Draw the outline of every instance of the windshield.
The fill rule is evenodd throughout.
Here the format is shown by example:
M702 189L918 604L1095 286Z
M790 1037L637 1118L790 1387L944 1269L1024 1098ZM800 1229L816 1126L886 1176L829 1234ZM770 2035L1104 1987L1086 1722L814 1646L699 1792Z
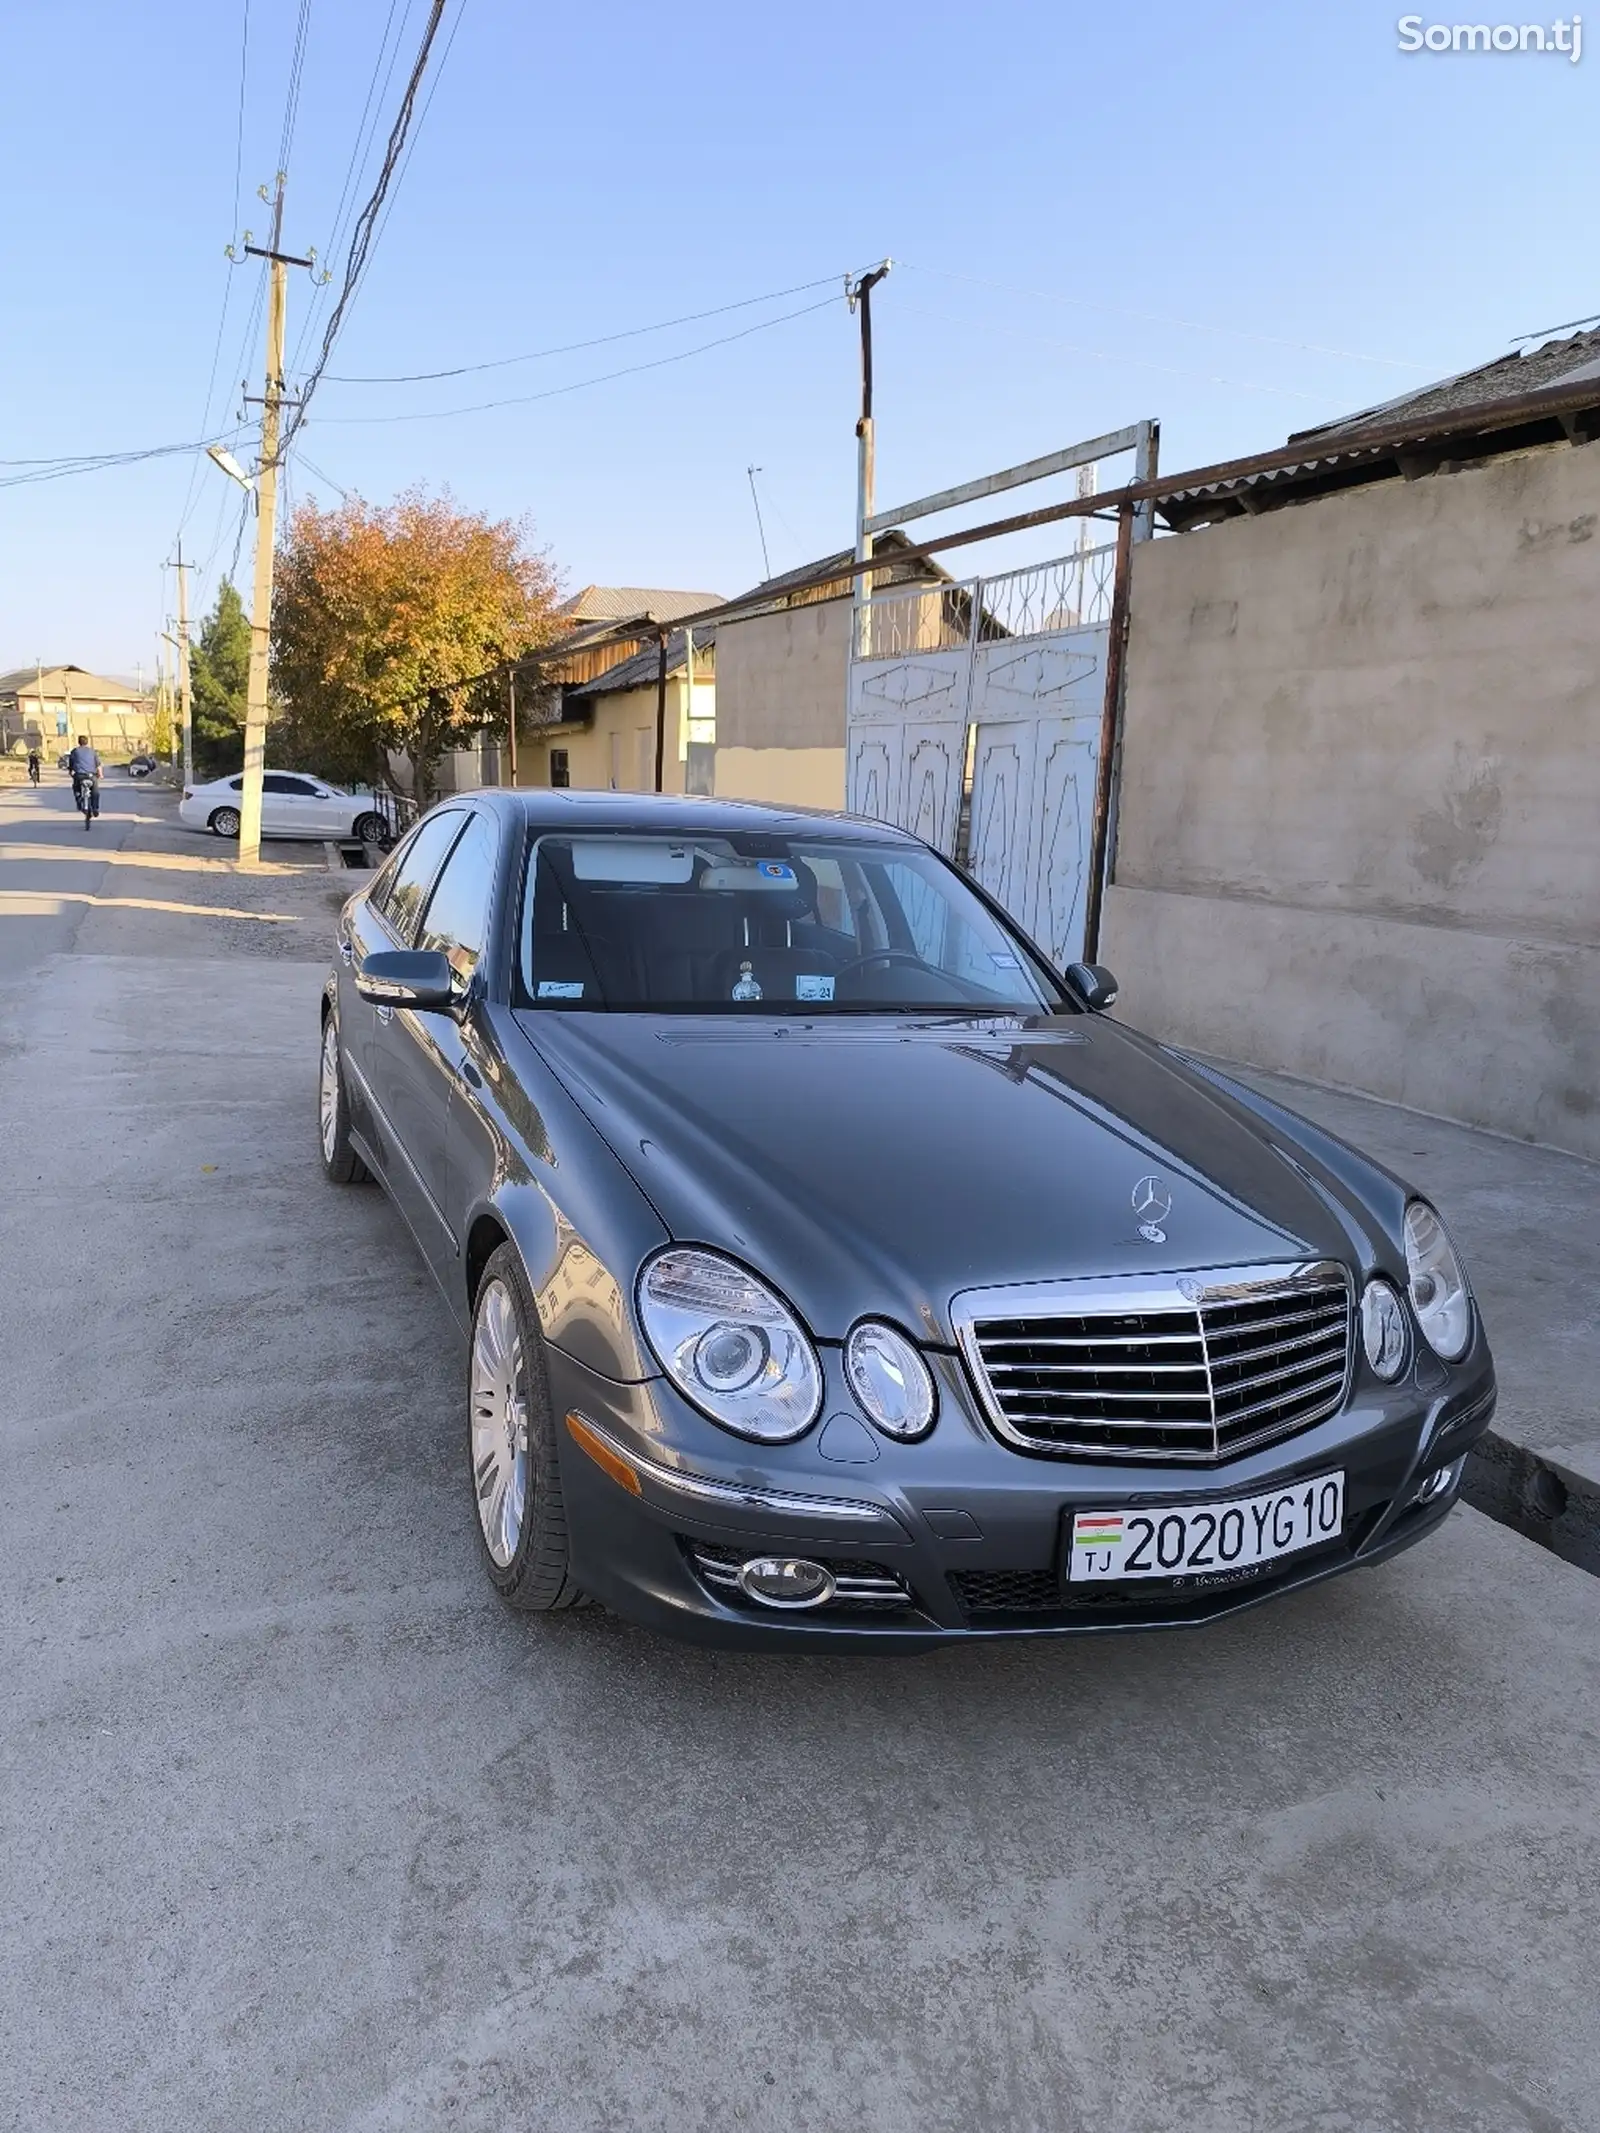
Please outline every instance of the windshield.
M1073 1005L1049 972L943 861L917 847L888 845L844 832L797 836L540 835L532 846L521 920L520 975L525 1002L544 1008L753 1013L966 1012L1058 1013Z

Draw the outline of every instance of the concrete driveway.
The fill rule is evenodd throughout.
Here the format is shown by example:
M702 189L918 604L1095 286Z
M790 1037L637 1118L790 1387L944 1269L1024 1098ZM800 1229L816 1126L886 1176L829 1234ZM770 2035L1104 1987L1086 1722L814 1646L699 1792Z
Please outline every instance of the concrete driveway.
M1600 2128L1600 2018L1591 1974L1599 1937L1600 1583L1469 1510L1400 1562L1196 1635L979 1649L901 1663L765 1659L678 1649L603 1614L531 1622L503 1613L478 1581L460 1441L462 1360L444 1311L380 1195L325 1186L313 1147L314 1008L337 881L310 865L248 881L164 865L188 851L141 792L101 873L58 852L44 801L0 796L0 1046L9 1098L0 1179L10 1367L1 1392L0 2124L42 2133L368 2133L384 2129L1082 2133L1587 2133ZM42 909L63 887L123 901Z

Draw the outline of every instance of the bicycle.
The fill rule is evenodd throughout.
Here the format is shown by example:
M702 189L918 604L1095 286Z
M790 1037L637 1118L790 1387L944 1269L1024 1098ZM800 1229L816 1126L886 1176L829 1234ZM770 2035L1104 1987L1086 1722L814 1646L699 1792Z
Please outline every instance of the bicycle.
M86 834L91 828L93 819L99 812L99 777L92 775L79 775L74 778L74 803L83 814Z
M41 768L39 760L36 756L31 756L28 762L28 773L31 784L36 788L40 787L41 779Z

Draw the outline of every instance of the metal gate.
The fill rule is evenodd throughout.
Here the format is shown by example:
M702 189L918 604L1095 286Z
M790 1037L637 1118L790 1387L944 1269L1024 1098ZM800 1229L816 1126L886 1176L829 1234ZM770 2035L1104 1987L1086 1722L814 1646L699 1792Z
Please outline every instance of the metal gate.
M968 581L893 587L860 599L848 684L847 805L850 811L904 826L948 856L960 858L1059 966L1083 953L1116 584L1117 545L1085 547L1041 565ZM1143 467L1154 461L1154 425L1143 425L867 521L868 533L994 490L1133 448Z

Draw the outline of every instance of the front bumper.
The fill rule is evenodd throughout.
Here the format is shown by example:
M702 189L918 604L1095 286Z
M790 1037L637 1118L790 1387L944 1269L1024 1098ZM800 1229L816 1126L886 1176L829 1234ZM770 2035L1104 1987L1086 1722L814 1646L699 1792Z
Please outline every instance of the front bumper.
M1491 1420L1496 1396L1492 1365L1481 1338L1460 1369L1361 1389L1338 1414L1284 1442L1216 1467L1153 1467L1025 1456L1000 1444L976 1415L957 1359L929 1356L940 1382L941 1419L921 1444L891 1444L858 1422L831 1355L823 1424L797 1446L746 1445L702 1419L663 1379L627 1386L599 1378L558 1351L548 1352L557 1422L571 1413L588 1426L590 1449L562 1425L560 1455L574 1576L584 1588L623 1616L691 1642L753 1649L920 1650L978 1638L1054 1636L1202 1624L1401 1551L1443 1522L1460 1482L1424 1504L1415 1500L1426 1477L1459 1461ZM1059 1572L1062 1523L1075 1509L1131 1509L1250 1496L1338 1470L1346 1474L1344 1530L1333 1540L1220 1583L1178 1578L1096 1586L1062 1585ZM814 1611L776 1611L744 1598L731 1579L738 1563L755 1554L801 1555L837 1573L838 1597ZM637 1484L625 1486L591 1448L598 1442L631 1466Z

